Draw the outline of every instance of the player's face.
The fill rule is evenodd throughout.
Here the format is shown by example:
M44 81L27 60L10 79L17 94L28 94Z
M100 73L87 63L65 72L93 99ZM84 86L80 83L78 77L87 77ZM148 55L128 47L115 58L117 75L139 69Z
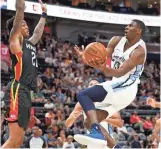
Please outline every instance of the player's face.
M125 35L127 39L134 39L136 36L141 35L141 30L136 22L131 22L130 24L126 26L125 31Z
M91 87L98 84L100 83L96 80L91 80L88 85L88 87Z
M29 29L27 23L24 21L23 21L21 29L22 36L26 38L30 37L29 36Z

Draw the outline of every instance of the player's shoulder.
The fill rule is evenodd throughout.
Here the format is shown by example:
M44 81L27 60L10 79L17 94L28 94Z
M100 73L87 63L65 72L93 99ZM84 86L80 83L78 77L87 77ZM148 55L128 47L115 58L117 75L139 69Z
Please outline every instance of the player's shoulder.
M135 53L141 54L145 54L145 48L143 46L139 45L135 50Z
M110 39L115 41L118 42L124 37L120 36L114 36Z
M121 36L114 36L110 39L109 44L110 47L115 47L119 42L122 38Z

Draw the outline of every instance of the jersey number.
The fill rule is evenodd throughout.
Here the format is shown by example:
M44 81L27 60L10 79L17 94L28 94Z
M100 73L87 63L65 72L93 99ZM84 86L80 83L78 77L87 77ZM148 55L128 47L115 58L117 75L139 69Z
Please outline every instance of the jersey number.
M38 67L36 56L35 52L31 52L32 56L32 65L36 67Z
M118 62L117 61L114 65L114 69L118 69L120 67L120 63Z

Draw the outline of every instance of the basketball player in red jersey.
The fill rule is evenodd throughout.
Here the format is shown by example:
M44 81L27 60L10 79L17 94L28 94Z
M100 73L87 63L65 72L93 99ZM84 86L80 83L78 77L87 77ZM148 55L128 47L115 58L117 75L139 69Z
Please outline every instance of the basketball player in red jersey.
M9 41L10 50L12 62L12 66L14 73L14 79L7 85L5 94L4 99L6 112L5 117L8 122L9 130L9 137L7 141L3 144L2 148L19 148L23 144L25 129L27 128L30 117L31 102L30 91L36 89L37 68L36 49L35 44L39 41L42 36L46 20L47 14L47 10L46 5L39 1L41 5L42 11L42 15L38 24L35 29L32 37L28 39L29 35L29 29L26 22L24 20L24 13L25 5L24 0L16 0L16 15L7 21L7 28L10 34Z

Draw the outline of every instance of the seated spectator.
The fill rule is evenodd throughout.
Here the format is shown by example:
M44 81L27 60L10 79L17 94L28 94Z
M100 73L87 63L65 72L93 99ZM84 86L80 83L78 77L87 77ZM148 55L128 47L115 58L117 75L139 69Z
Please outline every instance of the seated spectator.
M140 117L138 116L136 111L134 111L133 115L130 116L130 123L132 124L133 128L136 128L134 129L139 128L140 133L141 132L144 132L143 126L143 122L142 122Z
M45 140L48 147L49 148L56 148L57 147L56 142L56 140L54 136L53 137L53 132L52 128L49 128L49 130L48 128L46 132L48 133L43 136L43 137Z
M153 127L154 127L150 119L150 117L146 117L146 119L143 124L144 132L146 136L147 134L147 136L151 134L152 132Z
M58 98L56 104L55 105L56 109L63 109L64 107L64 106L61 101L62 100Z
M28 131L32 129L36 124L40 124L41 122L35 115L35 113L34 108L31 108L31 112L30 119L28 126Z
M48 109L52 109L56 106L52 103L52 101L53 100L49 99L48 98L47 103L44 104L44 108Z
M43 76L42 77L43 82L45 82L48 87L50 87L52 78L54 78L54 76L53 69L52 69L48 67L47 67L45 71Z
M131 143L131 148L142 148L141 143L140 143L138 134L135 134L134 137L134 139Z
M54 114L52 109L50 109L45 115L45 122L47 126L50 126L52 122L53 118L54 120L55 115L56 114Z
M65 97L65 96L62 92L62 91L61 87L58 87L56 93L56 97L60 99L61 99L62 103L64 103Z
M70 134L67 138L67 140L63 145L63 149L68 149L66 148L75 149L75 147L73 142L73 138Z
M33 127L32 129L33 135L28 139L26 143L25 148L31 148L32 149L36 148L40 149L45 148L47 147L46 143L43 137L42 136L42 130L38 127Z
M66 138L65 131L63 130L61 130L59 134L60 138L61 138L63 143L66 142Z
M1 42L1 58L0 56L1 60L1 69L6 73L8 73L9 69L11 65L10 54L9 53L9 49L3 42L2 40Z

